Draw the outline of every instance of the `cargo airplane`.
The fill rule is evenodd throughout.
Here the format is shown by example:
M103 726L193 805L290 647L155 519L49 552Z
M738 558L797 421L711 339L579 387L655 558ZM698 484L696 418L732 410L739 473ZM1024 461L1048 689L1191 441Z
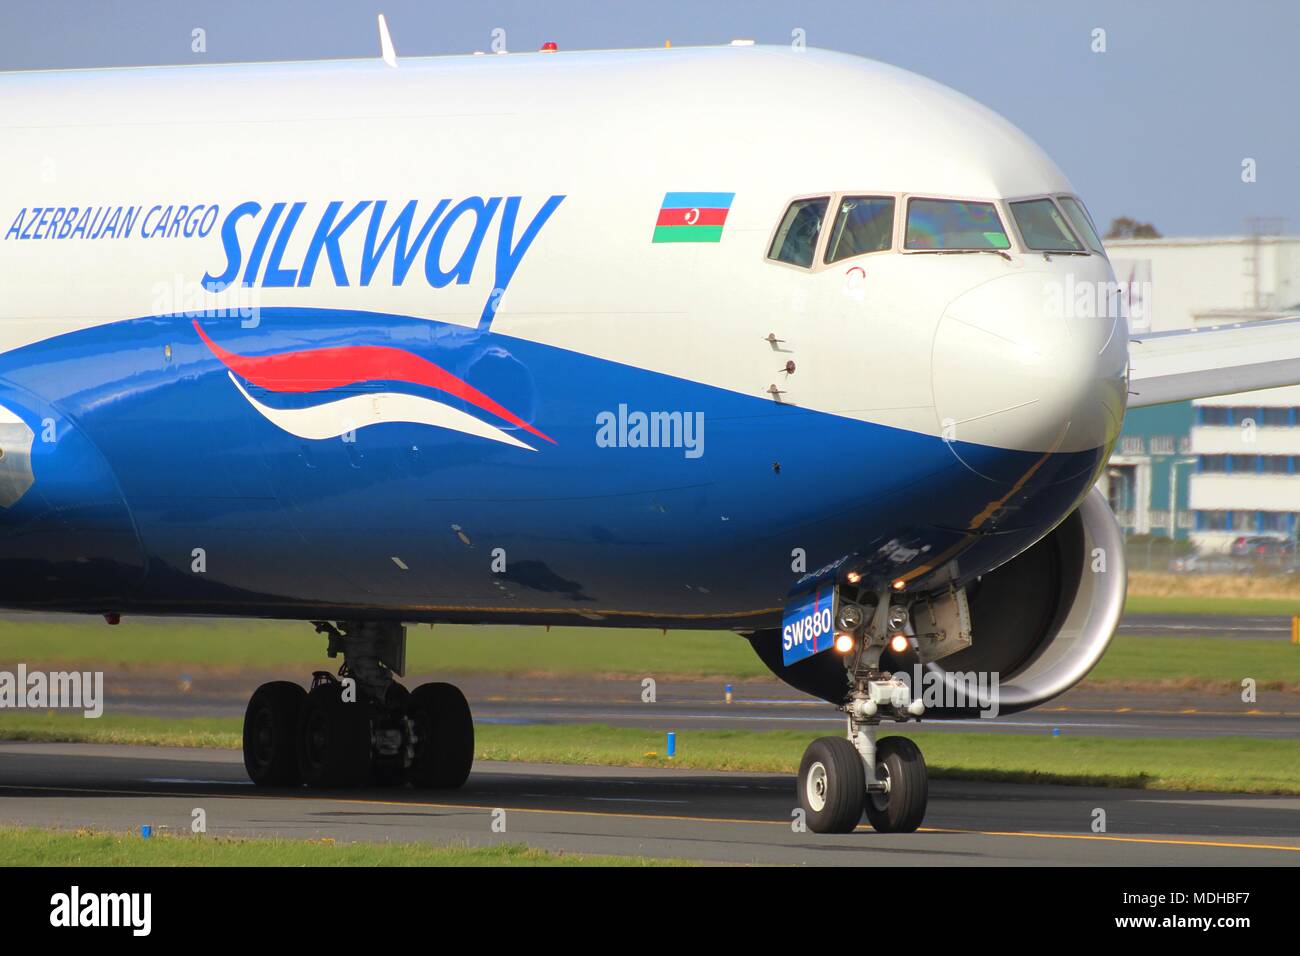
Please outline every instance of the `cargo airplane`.
M31 72L0 74L0 607L106 615L203 615L300 620L320 631L339 672L260 686L247 704L243 760L256 785L460 787L472 769L474 729L466 697L449 683L402 686L408 625L420 623L549 624L647 628L734 631L780 679L843 710L847 733L814 741L802 760L796 793L813 831L914 831L925 815L928 776L918 747L881 727L1032 707L1070 688L1102 657L1126 594L1122 535L1096 484L1129 407L1300 381L1300 320L1130 339L1120 288L1085 203L1050 158L1015 126L959 93L901 69L839 53L738 43L721 47L406 58L346 61ZM927 702L916 677L944 691Z

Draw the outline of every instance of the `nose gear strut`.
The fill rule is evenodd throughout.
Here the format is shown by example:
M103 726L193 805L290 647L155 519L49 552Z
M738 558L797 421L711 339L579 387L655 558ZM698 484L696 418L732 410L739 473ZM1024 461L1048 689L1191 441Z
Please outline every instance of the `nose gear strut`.
M919 748L907 738L893 737L877 741L880 723L886 716L900 723L923 716L924 704L913 699L908 684L879 668L880 658L891 636L912 634L909 607L891 602L888 589L879 589L869 621L858 628L861 638L844 658L848 688L842 709L847 719L847 738L823 737L810 744L801 762L797 792L809 826L814 832L831 833L853 832L865 813L877 832L911 832L919 827L924 817L928 795L928 775Z

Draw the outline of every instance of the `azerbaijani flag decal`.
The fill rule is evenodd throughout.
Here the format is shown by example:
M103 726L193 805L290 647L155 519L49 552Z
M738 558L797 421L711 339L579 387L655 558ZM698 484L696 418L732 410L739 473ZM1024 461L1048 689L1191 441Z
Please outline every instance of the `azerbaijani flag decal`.
M665 196L659 213L652 239L652 243L693 242L719 242L728 212L735 194L731 192L668 192Z

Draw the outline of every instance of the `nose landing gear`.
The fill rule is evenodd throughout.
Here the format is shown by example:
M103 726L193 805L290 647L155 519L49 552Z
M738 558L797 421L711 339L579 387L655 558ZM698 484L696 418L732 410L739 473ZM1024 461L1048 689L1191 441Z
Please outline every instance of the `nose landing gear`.
M798 799L810 829L818 833L847 833L855 830L864 814L875 830L882 833L914 832L924 820L928 799L928 772L919 748L910 739L892 736L876 742L882 716L901 722L921 716L925 709L919 700L912 700L908 685L877 668L889 629L900 634L908 615L880 601L861 643L844 659L850 688L842 710L847 714L847 738L825 737L813 741L803 755L798 776Z
M391 622L316 622L317 630L329 636L329 656L344 655L338 678L327 672L315 672L310 693L294 683L279 681L261 685L251 698L246 710L243 733L244 764L251 780L259 786L353 787L366 785L401 786L408 782L419 788L454 789L464 784L472 767L474 743L472 714L463 694L450 683L427 683L410 692L392 679L404 671L405 628Z
M798 797L809 828L815 833L849 833L856 829L864 815L878 833L914 832L923 823L928 801L928 773L921 751L912 740L902 737L889 737L876 742L877 724L849 731L856 738L824 737L813 741L804 753L798 774Z
M865 814L875 830L882 833L915 831L924 820L928 799L928 772L920 749L912 740L902 737L891 737L880 741L876 749L876 779L883 783L884 791L868 791L866 801Z
M813 741L804 753L799 770L799 796L809 827L816 833L851 833L862 819L866 790L864 765L855 747L846 738L824 737Z

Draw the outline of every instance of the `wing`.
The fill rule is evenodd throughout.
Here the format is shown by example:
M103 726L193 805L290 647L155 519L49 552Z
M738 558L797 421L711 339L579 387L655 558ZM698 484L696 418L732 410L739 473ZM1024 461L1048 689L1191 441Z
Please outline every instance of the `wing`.
M1197 330L1145 334L1131 337L1129 349L1130 363L1129 408L1133 408L1244 391L1300 384L1300 315Z

